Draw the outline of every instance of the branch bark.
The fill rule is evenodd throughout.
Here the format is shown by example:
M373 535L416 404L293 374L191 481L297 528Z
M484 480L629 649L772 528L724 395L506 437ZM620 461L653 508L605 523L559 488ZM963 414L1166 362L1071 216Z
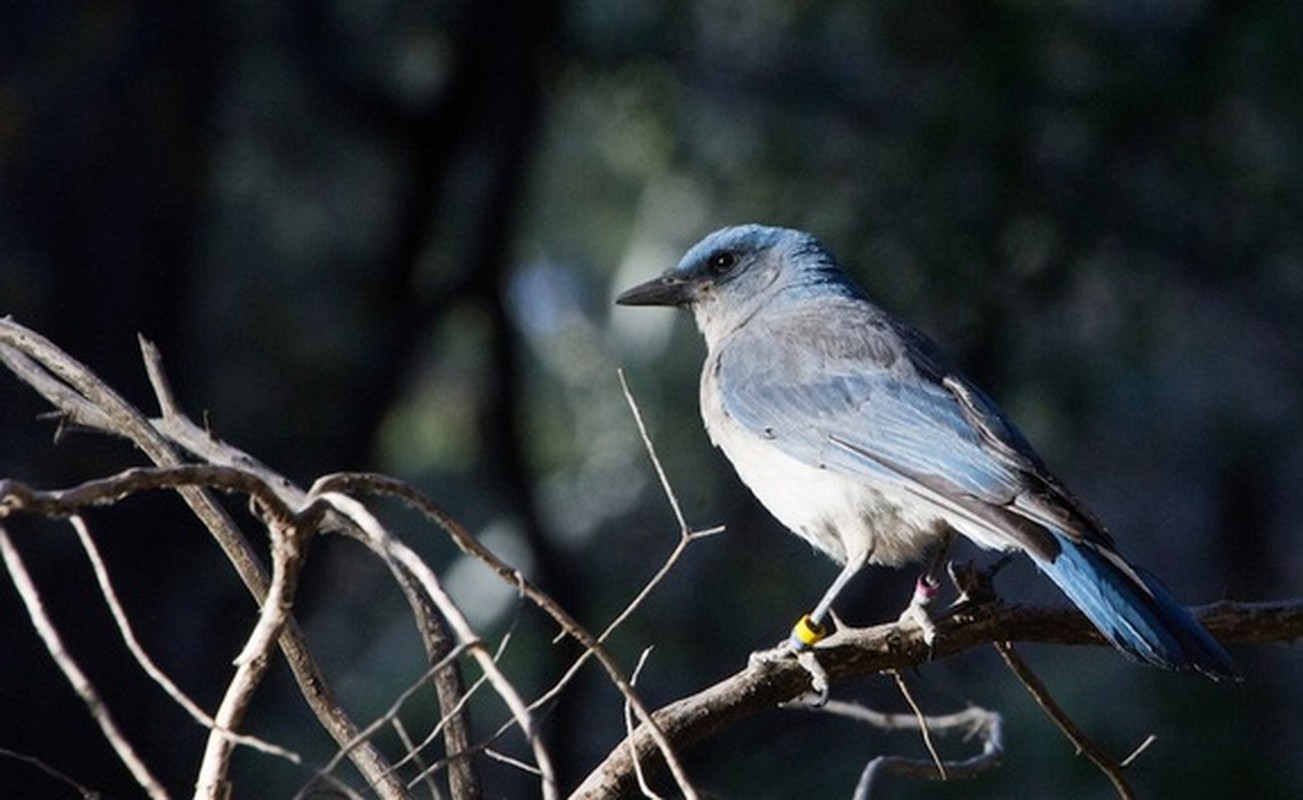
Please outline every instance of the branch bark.
M936 637L930 647L919 628L895 623L864 628L840 630L819 644L815 650L830 682L841 682L890 669L904 670L978 646L1004 641L1051 643L1069 645L1102 645L1106 644L1086 618L1076 611L989 603L963 608L936 621ZM774 660L754 660L747 668L695 694L671 703L652 714L678 753L756 713L798 698L812 690L809 673L793 658ZM1289 641L1303 636L1303 600L1263 603L1235 603L1226 601L1195 609L1195 614L1214 636L1226 643ZM657 750L641 726L615 747L571 796L572 800L634 796L637 791L635 760L645 770L659 769Z

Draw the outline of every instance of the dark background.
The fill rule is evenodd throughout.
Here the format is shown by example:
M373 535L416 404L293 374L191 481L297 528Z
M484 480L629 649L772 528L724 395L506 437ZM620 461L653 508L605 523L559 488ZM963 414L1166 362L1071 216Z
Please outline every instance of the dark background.
M816 231L879 302L929 331L1013 416L1065 480L1108 522L1125 550L1191 603L1297 597L1303 584L1303 363L1303 6L1288 2L736 2L268 3L6 3L0 32L0 311L44 333L146 409L152 409L134 338L139 331L160 345L183 404L224 437L301 482L338 469L378 469L416 482L595 629L611 618L668 553L677 535L617 383L624 365L691 523L730 531L700 543L611 644L627 667L654 644L640 687L656 705L739 669L749 651L774 643L823 590L836 569L768 519L705 440L695 406L701 347L684 314L610 307L614 292L669 267L700 234L735 221L764 221ZM1159 738L1131 771L1142 797L1295 797L1303 792L1303 696L1297 647L1233 647L1247 680L1232 686L1137 667L1102 649L1026 647L1027 655L1078 723L1119 758L1152 732ZM155 496L89 517L146 647L195 698L214 709L255 610L212 544L175 499ZM177 795L190 792L204 734L127 662L69 528L18 519L8 524L67 639L142 755ZM354 545L323 541L306 574L300 617L347 706L364 722L380 712L423 667L399 594ZM939 714L973 702L1005 711L1008 758L998 773L961 785L891 783L885 797L1109 797L1109 786L1054 730L991 652L977 651L907 675L925 709ZM771 712L691 753L691 775L718 796L849 796L865 759L882 752L921 753L919 742L797 712ZM138 794L39 643L12 587L0 587L0 747L36 757L112 797ZM548 644L552 629L416 519L393 517L487 631L517 627L504 663L529 693L549 685L571 653ZM81 435L56 445L33 392L0 375L0 475L57 487L140 462L127 447ZM622 731L619 700L595 671L564 695L545 725L567 788L584 776ZM322 761L332 752L281 669L258 695L252 730ZM872 569L838 605L850 622L882 622L903 607L915 574ZM287 796L312 773L244 750L237 758L237 796ZM73 796L29 764L0 757L0 796ZM837 689L840 695L903 711L895 685L881 677ZM1014 599L1058 601L1023 563L1000 582ZM485 765L491 797L532 793L509 768ZM485 733L503 720L497 705L476 708ZM428 697L412 710L413 729L430 722Z

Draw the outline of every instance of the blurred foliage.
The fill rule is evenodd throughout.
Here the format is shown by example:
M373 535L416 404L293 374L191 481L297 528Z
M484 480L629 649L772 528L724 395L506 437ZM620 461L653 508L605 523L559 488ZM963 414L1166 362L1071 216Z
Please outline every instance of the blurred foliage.
M185 404L223 436L303 480L337 469L374 468L415 480L596 628L612 617L671 548L676 533L615 377L623 365L691 523L730 531L700 544L613 643L627 664L655 644L642 687L663 702L735 669L819 595L834 571L760 511L703 435L694 404L702 349L684 315L609 307L614 291L669 267L700 234L735 221L763 221L816 231L880 303L927 329L997 398L1135 556L1191 602L1295 596L1303 584L1303 425L1303 119L1302 6L1287 2L757 2L261 3L12 3L0 36L0 310L46 333L141 403L146 397L132 335L139 330L160 344ZM1303 790L1297 650L1238 648L1248 681L1232 688L1136 668L1112 654L1037 647L1031 655L1073 715L1111 751L1123 754L1152 731L1160 739L1133 770L1142 795L1293 797ZM95 521L152 650L200 697L212 702L252 609L194 526L148 509ZM358 716L377 712L422 667L386 577L341 545L321 552L305 582L305 622ZM918 744L795 713L775 713L707 745L690 759L702 786L726 796L847 796L866 757ZM976 702L1007 712L1010 756L998 775L964 786L891 785L889 797L1107 796L1107 784L1075 758L989 654L974 654L911 677L930 711ZM0 606L10 640L0 654L0 746L40 756L107 794L131 794L126 778L58 681L11 594ZM53 449L32 419L41 406L12 382L0 392L0 473L55 486L121 466L121 450L74 437ZM175 759L158 767L173 787L189 786L200 734L113 654L93 672L143 749ZM90 657L110 643L74 551L48 531L20 538L71 639ZM619 705L595 676L566 695L547 721L564 775L576 781L620 734ZM424 549L489 624L508 625L518 607L425 531ZM876 571L860 580L842 615L859 623L895 616L913 575ZM527 614L506 657L544 687L567 658ZM258 726L270 733L311 724L286 682L263 694ZM0 787L13 796L50 789L29 767L0 761ZM296 786L303 776L248 755L241 763L265 786ZM1024 566L1003 587L1015 597L1051 597ZM902 703L885 680L847 690L885 707ZM490 795L521 791L508 770L493 768Z

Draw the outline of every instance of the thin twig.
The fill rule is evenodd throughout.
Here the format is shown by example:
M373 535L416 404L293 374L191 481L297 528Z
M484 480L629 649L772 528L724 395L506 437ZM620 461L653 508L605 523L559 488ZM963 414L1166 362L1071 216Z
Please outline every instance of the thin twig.
M437 605L462 645L466 647L488 676L495 690L507 705L533 752L537 770L541 778L543 797L548 798L557 797L558 788L550 757L539 736L528 708L512 684L500 670L494 660L457 606L443 589L433 571L415 552L389 534L360 502L338 491L319 491L320 480L311 496L317 501L323 502L356 525L376 553L389 563L399 564L418 581L429 598Z
M1102 752L1084 732L1073 722L1052 697L1045 685L1016 652L1012 644L1007 641L996 641L994 646L1010 669L1037 703L1075 748L1098 768L1112 783L1121 800L1132 800L1134 795L1123 773L1123 768Z
M439 800L442 796L434 777L433 771L428 771L428 766L419 751L419 747L403 723L400 717L394 716L389 723L405 749L407 754L406 758L410 759L414 766L419 770L430 793L431 800Z
M230 796L229 773L232 743L222 732L239 728L255 693L272 662L271 655L281 634L288 622L305 556L303 547L312 530L272 523L269 527L272 539L272 578L257 621L244 647L235 660L236 670L215 716L217 727L207 741L196 784L195 797L222 800Z
M888 714L854 703L831 700L821 706L805 706L812 712L829 713L864 722L884 731L917 730L929 729L941 733L961 731L966 738L977 736L981 744L980 752L965 759L943 761L944 771L935 760L911 758L900 756L881 756L871 759L863 769L852 800L868 800L879 777L888 774L919 779L942 780L971 779L998 767L1003 757L1002 720L1000 713L977 707L970 707L958 712L942 715Z
M40 759L30 755L14 751L7 748L0 747L0 756L29 764L49 776L63 783L81 795L84 800L100 800L102 794L81 784L66 774Z
M649 454L662 487L669 501L680 530L686 536L690 530L664 469L656 453L654 445L650 437L639 407L629 387L622 368L616 370L624 396L632 412L636 425L645 448Z
M163 800L169 796L167 791L138 756L117 725L99 693L66 648L58 631L46 612L42 598L19 553L13 544L4 525L0 522L0 552L12 580L27 609L29 617L52 657L77 694L82 698L106 739L140 786L155 800Z
M640 789L645 797L659 799L659 795L652 790L640 763L636 757L636 753L632 753L637 778ZM635 686L651 652L652 647L646 647L641 653L633 671L630 676L630 683ZM630 705L626 700L624 707L626 738L631 739L635 727L634 718Z
M660 481L661 485L680 527L680 537L674 548L654 574L606 627L596 636L596 641L604 642L636 611L655 588L659 585L681 558L690 544L694 541L721 533L726 529L722 525L699 531L692 531L686 522L676 495L650 438L638 405L627 384L622 370L617 370L624 395L632 413L643 443ZM587 648L574 661L563 675L544 693L531 704L531 708L537 708L549 702L563 690L588 660L593 651Z
M544 778L542 771L538 768L506 754L487 747L484 751L485 755L494 760L507 764L525 772Z
M1157 739L1156 734L1149 734L1131 753L1119 762L1119 766L1124 769L1129 768Z
M920 733L925 746L943 781L949 780L945 765L939 755L932 738L930 729L926 717L912 695L899 670L894 669L889 671L893 677L898 688L918 721Z
M458 704L445 710L441 718L427 735L416 747L415 751L410 752L395 763L395 768L401 768L434 740L448 720L456 718L462 712L462 707L470 701L488 681L488 674L481 673L480 677L473 682L464 692ZM424 779L451 762L468 758L475 753L487 749L487 744L480 746L469 746L465 750L446 753L445 758L425 767L421 768L421 772L407 783L409 788L414 788L419 781ZM509 630L501 639L493 657L495 661L500 661L511 635Z
M481 560L504 580L515 586L585 648L591 650L621 694L629 701L663 757L680 790L686 798L698 797L682 765L674 753L672 744L652 717L650 711L639 698L618 664L601 643L550 596L486 548L459 523L429 498L407 483L381 475L362 473L338 473L318 479L312 490L320 495L342 491L357 491L390 496L400 499L443 527L462 551Z
M351 749L368 740L388 724L399 721L399 713L408 700L418 692L437 671L445 667L446 663L460 657L465 648L459 645L442 660L428 667L416 680L412 682L393 700L388 708L369 724L360 730L356 739L339 748L336 752L317 772L318 779L336 770L346 757ZM295 798L306 797L311 787L311 783L300 789ZM395 769L401 768L403 761L394 764Z
M193 718L206 728L217 731L235 743L283 758L295 764L301 763L301 758L297 753L255 737L221 729L213 719L178 687L157 665L148 655L139 641L113 587L103 560L84 520L80 515L74 514L69 519L87 556L102 594L126 646L144 672Z

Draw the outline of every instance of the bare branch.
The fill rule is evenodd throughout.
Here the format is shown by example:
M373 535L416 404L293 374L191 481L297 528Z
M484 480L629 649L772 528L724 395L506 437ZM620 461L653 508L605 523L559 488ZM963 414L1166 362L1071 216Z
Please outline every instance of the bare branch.
M162 430L184 418L167 414L158 428L83 365L38 334L7 318L0 318L0 360L42 395L70 422L130 441L160 468L181 465L181 459ZM356 735L356 726L334 698L330 685L319 668L293 618L285 628L279 643L301 692L320 723L338 743L349 741ZM179 494L214 537L252 596L261 603L267 591L267 577L256 555L237 526L211 496L197 487L180 487ZM389 765L377 749L369 744L353 751L353 763L384 799L403 798L406 793L401 783L390 775ZM151 376L162 374L156 349L142 345ZM165 410L172 406L169 392L160 400Z
M407 484L383 476L350 474L326 476L309 493L192 422L180 410L167 383L156 348L142 338L141 349L163 417L151 421L48 341L5 319L0 321L0 360L59 408L61 421L132 440L159 468L131 470L64 490L38 491L16 481L0 481L0 518L20 511L62 518L145 489L175 489L211 531L262 608L216 719L211 721L155 668L134 638L83 523L73 518L124 640L144 670L211 729L199 790L209 796L221 795L232 746L257 742L235 733L278 639L308 701L341 747L326 773L346 757L355 763L380 797L397 798L446 763L454 796L479 794L470 754L482 753L538 775L544 797L559 793L548 754L537 736L535 711L558 693L590 658L596 658L625 699L627 736L575 792L575 797L606 797L641 792L652 797L650 772L668 766L684 796L696 797L675 752L752 714L808 692L811 672L792 659L760 662L703 691L650 713L603 644L670 572L691 542L722 530L690 531L622 373L619 378L646 448L680 528L680 539L659 570L597 637L592 635L553 599L488 550L436 504ZM432 667L375 724L360 732L331 698L290 613L302 545L315 531L340 531L367 544L389 566L411 607ZM464 552L480 560L556 621L563 633L582 644L585 650L547 693L527 706L424 562L347 494L368 493L398 498L441 526ZM807 655L832 684L870 673L908 668L982 644L1014 641L1101 644L1099 634L1076 612L968 602L936 622L934 641L927 642L916 626L900 623L835 633ZM409 751L399 764L421 761L420 750L444 728L446 759L420 773L408 787L369 741L381 723L402 727L397 715L406 698L433 673L444 716L420 746L401 733ZM1226 642L1279 641L1303 636L1303 601L1251 604L1221 603L1197 613L1212 633ZM860 782L865 797L876 774L891 772L937 778L965 776L995 765L1000 758L999 717L987 722L982 754L961 762L943 760L930 738L946 718L925 716L901 686L914 709L913 728L922 731L933 761L880 756L868 764ZM465 708L471 693L462 686L459 665L463 653L478 662L484 673L475 686L492 685L511 713L501 732L519 728L533 752L533 764L488 748L492 741L472 745ZM245 494L255 500L255 513L270 527L274 544L271 582L242 534L210 494L211 489ZM1109 762L1120 796L1128 797L1121 769L1148 745L1148 740L1121 764ZM20 558L0 527L6 563L24 572ZM1007 649L1011 669L1022 663ZM184 463L183 454L201 460L202 464ZM359 794L341 783L340 794Z
M639 698L618 664L601 643L550 596L488 550L454 519L430 499L408 484L382 475L359 473L339 473L318 480L313 492L344 491L361 491L396 497L439 524L447 532L462 551L481 560L510 585L518 586L521 592L558 623L562 629L596 657L615 686L628 701L643 724L639 730L646 730L653 747L659 750L685 797L692 798L697 796L674 752L670 741L659 729L649 711Z
M167 791L157 780L136 753L119 728L94 686L65 647L57 629L46 613L43 601L19 553L13 544L4 525L0 522L0 553L12 580L26 607L31 621L44 642L50 654L77 694L84 701L108 742L139 784L152 799L161 800L169 796Z
M401 542L390 536L361 503L340 492L320 489L324 482L319 481L312 493L315 499L326 503L357 526L374 550L388 562L399 564L419 581L423 590L436 604L455 632L461 645L465 646L488 676L491 684L507 705L533 751L544 798L559 796L550 758L538 734L529 711L511 683L500 671L494 659L450 597L445 593L433 572L418 555Z
M880 756L870 760L866 765L857 784L852 800L867 800L875 787L877 778L885 774L935 780L970 779L998 767L1003 757L1002 717L996 712L976 707L945 715L923 715L916 711L910 714L890 714L876 711L858 704L831 700L822 706L806 706L810 711L833 714L865 722L884 731L927 730L943 733L958 731L966 738L976 736L981 744L980 752L966 759L942 761L933 750L931 761L895 756Z
M255 737L239 734L221 727L174 683L147 654L137 638L129 619L120 602L109 578L107 570L87 526L81 516L74 514L70 520L86 553L103 596L125 644L143 671L195 720L205 727L218 732L235 743L247 746L265 753L278 756L296 764L302 762L298 754Z
M220 730L214 730L208 740L196 784L195 797L223 800L231 795L228 777L232 743L221 731L238 729L256 691L272 662L272 650L288 622L304 560L304 544L315 531L311 527L271 524L269 528L272 536L272 579L257 622L245 646L235 660L237 668L215 717Z
M448 654L443 661L432 665L403 691L396 697L387 710L360 731L357 739L340 748L334 756L318 770L317 777L323 777L337 768L354 746L368 740L381 729L391 723L401 729L401 722L398 715L402 708L425 684L435 673L446 666L446 662L461 656L462 648L458 647ZM305 786L295 797L302 797L308 793L310 786ZM408 743L409 758L417 755L416 750ZM406 742L406 734L404 730L401 734ZM402 766L400 761L395 767Z
M1122 766L1106 755L1071 719L1053 698L1044 684L1016 652L1011 643L1004 641L996 641L994 646L1010 669L1040 707L1078 751L1094 764L1110 781L1121 800L1132 800L1134 795L1124 775Z
M815 646L819 662L834 683L891 669L907 669L978 646L1006 640L1101 646L1105 643L1085 617L1073 609L1048 609L987 603L963 606L936 621L936 638L929 644L918 627L895 624L840 630ZM729 727L748 716L800 697L811 690L810 673L794 659L756 661L741 671L697 693L667 705L653 715L662 730L680 750ZM1287 641L1303 636L1303 600L1270 603L1218 603L1193 612L1210 631L1224 642ZM598 798L625 796L637 790L632 760L636 756L644 767L656 761L656 748L640 727L629 741L619 743L571 797Z

